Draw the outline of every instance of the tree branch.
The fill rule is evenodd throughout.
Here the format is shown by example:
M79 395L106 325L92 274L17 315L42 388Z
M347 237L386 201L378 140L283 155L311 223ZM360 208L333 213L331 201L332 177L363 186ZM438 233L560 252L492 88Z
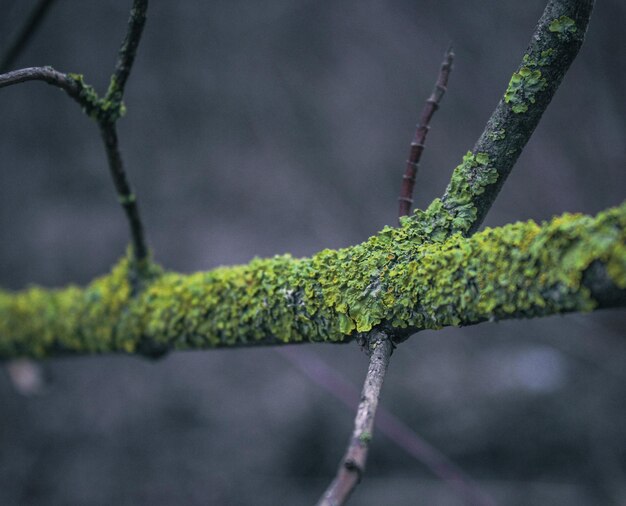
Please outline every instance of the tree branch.
M134 0L129 19L127 32L119 50L119 56L107 95L107 99L121 103L125 88L126 83L133 65L137 50L146 20L146 16L148 5L148 0Z
M22 27L17 34L15 39L10 45L0 60L0 73L7 72L13 64L19 55L24 49L44 19L55 0L40 0L28 17Z
M488 320L534 317L607 307L626 306L626 203L593 217L566 214L540 226L531 221L483 231L468 238L456 235L445 241L419 243L421 224L411 219L398 228L387 227L363 244L339 250L325 250L310 258L296 259L286 256L254 260L248 264L189 275L163 273L153 266L147 286L135 297L128 277L132 263L124 258L109 275L97 279L83 289L73 286L58 291L34 287L17 293L0 291L0 359L21 356L39 357L64 353L101 353L119 351L153 354L173 349L196 349L323 341L346 342L373 329L385 330L398 341L419 330L473 324Z
M399 449L429 469L435 476L443 481L461 497L473 506L494 506L493 500L461 469L437 448L433 446L402 421L381 403L378 407L375 422L375 428ZM277 347L276 351L285 358L295 367L316 384L350 409L357 405L360 397L360 391L336 369L332 368L314 354L303 349L291 347Z
M118 145L116 122L125 112L123 97L126 83L132 67L146 18L148 0L134 0L128 24L127 32L119 52L119 57L106 94L103 98L99 97L93 87L85 83L82 75L70 73L66 74L57 71L50 67L36 67L23 69L0 75L0 88L14 84L32 80L40 80L61 88L82 107L83 111L98 124L106 151L110 173L120 202L127 217L130 229L135 266L133 270L134 292L138 290L141 280L145 275L148 268L147 264L148 252L136 197L128 181Z
M109 167L115 187L118 195L118 199L123 208L128 220L130 227L134 254L140 269L146 268L144 264L148 254L148 249L145 240L142 222L141 221L135 195L133 192L127 179L118 145L116 126L114 122L100 122L100 131L105 146Z
M455 169L450 182L442 198L435 200L426 212L416 211L421 218L425 216L437 221L431 235L439 239L455 233L470 235L478 229L561 82L564 75L575 58L582 44L594 2L593 0L549 0L533 34L529 45L503 96L489 120L484 131L472 150L465 155L461 164Z
M381 389L393 347L391 340L383 332L372 332L368 337L367 348L370 354L370 361L355 420L354 430L349 445L338 470L336 477L318 502L318 506L339 506L345 504L351 493L358 484L365 469L370 440L372 436L375 416Z
M402 182L399 199L399 217L405 216L409 214L413 203L413 197L414 187L421 157L424 147L425 140L430 128L429 124L432 117L439 107L439 105L447 89L447 83L451 71L454 55L451 46L445 54L435 86L430 96L426 101L420 115L415 134L414 139L411 144L410 152Z
M81 95L81 88L78 82L69 75L57 71L49 66L44 67L32 67L13 71L0 75L0 88L28 81L39 80L58 87L63 90L83 108L89 107L90 105L86 98Z
M136 196L129 183L124 168L118 145L118 140L115 123L124 112L123 98L126 84L132 68L145 23L148 4L148 0L133 0L126 34L119 51L119 55L114 73L111 77L110 84L104 99L108 110L115 112L111 115L107 114L101 116L99 123L101 133L106 149L110 172L118 195L118 199L124 210L130 226L134 255L138 265L137 273L139 278L143 277L142 271L146 268L145 264L148 256L148 249L146 244Z

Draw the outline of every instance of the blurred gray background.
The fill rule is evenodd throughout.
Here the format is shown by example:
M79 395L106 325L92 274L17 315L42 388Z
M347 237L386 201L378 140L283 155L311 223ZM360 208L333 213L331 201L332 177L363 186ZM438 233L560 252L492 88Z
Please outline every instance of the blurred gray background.
M122 149L156 259L170 269L191 272L285 252L300 256L360 242L387 224L395 224L399 183L418 113L431 90L445 49L452 40L457 56L447 95L433 122L417 185L417 203L421 208L442 192L453 168L478 137L524 51L545 1L269 0L262 2L231 0L168 2L154 0L126 97L128 115L119 122ZM41 363L45 384L39 395L25 396L15 391L6 368L0 368L0 505L260 505L313 504L334 473L351 431L353 413L275 350L252 350L176 353L156 362L120 356L55 359ZM382 396L386 407L461 467L500 505L626 505L626 311L612 311L420 333L395 352ZM97 129L63 93L43 83L27 83L0 91L0 285L16 290L31 283L53 286L85 282L103 273L125 252L128 230L113 190ZM565 211L595 212L623 201L626 189L625 4L620 0L598 0L583 49L486 221L489 226L530 218L541 220ZM106 87L126 25L130 0L87 1L59 0L15 67L51 65L62 71L80 72L101 91ZM469 501L382 435L374 440L368 472L351 503L357 505L464 505ZM297 353L315 354L359 386L368 362L354 344L342 346L304 345ZM0 47L5 47L35 1L0 0Z

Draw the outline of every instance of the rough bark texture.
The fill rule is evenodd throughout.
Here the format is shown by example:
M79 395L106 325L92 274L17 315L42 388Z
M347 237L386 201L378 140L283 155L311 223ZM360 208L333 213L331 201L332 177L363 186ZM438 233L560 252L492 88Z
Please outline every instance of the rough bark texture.
M34 356L39 357L61 353L98 353L120 351L159 354L168 350L321 341L343 342L378 327L388 329L395 338L419 330L455 325L467 325L487 320L541 316L570 311L584 311L623 304L626 285L626 203L593 217L567 214L540 225L531 221L483 231L467 239L458 234L441 241L434 237L432 223L407 219L401 228L387 227L364 243L342 250L325 250L310 258L296 259L286 256L253 260L250 264L187 275L163 272L155 265L140 294L133 296L131 260L123 259L108 276L97 279L85 288L71 287L60 290L33 288L17 293L0 292L0 357Z
M472 164L461 164L456 170L468 182L485 177L492 179L482 192L472 199L472 222L466 233L470 234L477 230L526 144L530 138L568 69L578 53L584 39L594 2L590 0L550 0L547 5L537 25L525 54L516 71L511 78L508 88L490 118L483 133L468 156L474 159L480 157L484 163ZM444 207L456 215L467 213L467 203L458 193L458 184L453 179L442 199Z

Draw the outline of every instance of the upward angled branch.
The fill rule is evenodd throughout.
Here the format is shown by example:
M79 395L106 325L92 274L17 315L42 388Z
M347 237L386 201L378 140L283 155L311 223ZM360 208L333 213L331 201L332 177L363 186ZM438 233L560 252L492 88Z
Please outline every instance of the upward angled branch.
M595 0L549 0L532 36L530 43L506 91L489 120L484 131L475 145L455 170L443 198L436 200L426 212L431 217L437 215L437 225L434 231L435 238L442 238L457 231L469 236L477 230L559 86L566 72L578 53L583 41L593 6Z
M146 20L146 15L148 4L148 0L134 0L131 10L126 34L119 50L119 54L115 70L111 78L111 82L106 97L109 100L115 105L121 106L127 80L131 71Z
M118 199L126 214L130 226L133 246L134 255L140 269L143 265L148 255L148 249L145 241L143 228L136 197L129 183L124 169L123 162L118 146L118 138L116 128L116 121L124 112L123 99L126 83L133 65L138 45L145 25L148 0L134 0L129 17L127 32L119 50L119 57L104 100L115 114L104 114L99 121L100 130L106 150L111 175L118 195Z

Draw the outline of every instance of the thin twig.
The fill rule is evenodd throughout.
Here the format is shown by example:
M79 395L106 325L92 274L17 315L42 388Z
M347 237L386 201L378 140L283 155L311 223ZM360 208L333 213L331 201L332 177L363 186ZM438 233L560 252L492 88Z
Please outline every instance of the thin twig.
M81 97L81 88L78 82L67 75L57 71L51 67L47 66L45 67L32 67L13 71L0 75L0 88L28 81L39 80L58 87L66 91L68 95L78 102L84 108L87 104Z
M494 501L467 474L438 449L425 440L405 423L391 412L383 404L379 404L375 424L376 429L400 449L429 469L435 476L442 480L458 493L460 497L473 506L494 506ZM291 347L280 347L275 350L315 383L351 410L358 402L360 393L358 389L338 371L327 364L314 354L303 349Z
M100 122L100 129L101 135L105 146L109 167L118 196L119 201L125 212L131 229L133 248L135 259L140 262L147 258L148 252L144 236L143 228L135 196L128 182L119 150L116 126L114 122Z
M7 72L21 53L26 47L41 24L50 8L55 0L40 0L28 17L22 27L17 34L14 41L10 45L0 60L0 73Z
M138 45L145 25L148 0L134 0L131 10L126 34L120 48L117 64L104 100L109 110L114 111L113 115L102 115L98 121L105 146L111 175L118 195L118 199L126 214L130 226L133 248L133 253L139 267L143 264L148 255L148 251L145 239L136 196L129 183L124 168L118 145L115 123L123 113L124 107L122 102L126 83L133 65Z
M402 182L399 199L399 217L405 216L409 214L413 201L413 195L417 172L419 167L419 162L424 148L424 144L430 127L430 122L434 113L438 110L441 100L446 92L448 79L451 72L454 54L451 46L445 54L435 86L430 96L426 101L423 107L413 140L411 144L409 157L406 163L406 167Z
M341 462L335 478L323 495L317 506L339 506L345 504L351 493L358 484L365 470L366 463L369 446L372 436L375 416L381 389L392 351L393 345L388 336L383 333L376 331L369 335L368 347L371 353L369 365L361 396L355 420L354 429L348 448Z
M119 54L114 73L111 78L111 83L106 98L121 105L125 88L125 86L134 62L137 50L145 24L148 5L148 0L134 0L130 15L128 22L128 29L119 50Z

